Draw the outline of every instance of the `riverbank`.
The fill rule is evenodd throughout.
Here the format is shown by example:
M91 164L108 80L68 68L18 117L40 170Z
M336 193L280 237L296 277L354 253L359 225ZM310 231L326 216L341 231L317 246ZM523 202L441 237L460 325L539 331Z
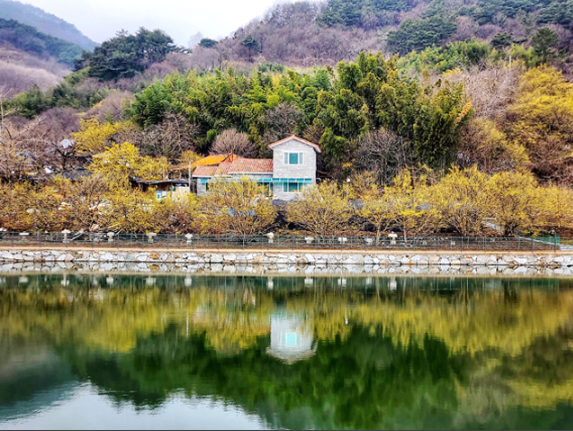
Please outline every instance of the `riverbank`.
M84 263L141 263L153 265L172 264L181 266L188 265L280 265L343 266L348 265L388 267L440 266L451 267L480 267L513 268L525 267L536 268L573 268L573 251L556 252L475 252L415 252L401 251L389 252L331 251L287 250L280 252L229 250L222 251L212 250L191 251L187 250L163 250L145 251L134 249L100 249L60 248L46 249L20 248L18 249L0 249L0 263L41 263L45 262Z

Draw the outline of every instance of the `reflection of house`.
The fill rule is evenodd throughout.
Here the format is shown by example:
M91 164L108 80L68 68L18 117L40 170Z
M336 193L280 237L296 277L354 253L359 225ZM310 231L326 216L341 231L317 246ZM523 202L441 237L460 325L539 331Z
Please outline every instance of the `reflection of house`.
M292 363L312 357L316 351L313 340L313 333L312 328L306 320L295 315L288 315L285 313L277 313L271 317L271 344L267 351L268 354L282 360L287 363Z
M210 156L195 163L194 167L193 178L197 180L197 195L203 195L208 192L209 184L216 179L224 179L234 181L240 181L244 178L252 179L262 184L267 184L275 198L283 200L291 200L300 193L303 187L316 183L316 160L320 149L317 145L294 136L282 140L268 146L273 152L273 159L247 159L232 155Z

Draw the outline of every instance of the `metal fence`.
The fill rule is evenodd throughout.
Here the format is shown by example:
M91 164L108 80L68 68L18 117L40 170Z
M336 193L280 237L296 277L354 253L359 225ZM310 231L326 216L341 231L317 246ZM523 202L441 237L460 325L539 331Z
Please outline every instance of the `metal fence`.
M448 237L384 238L377 239L371 236L319 236L283 235L274 234L247 236L226 234L221 235L161 234L68 233L26 233L0 232L0 247L37 247L41 248L62 247L118 248L157 249L214 249L218 250L233 249L256 250L343 250L388 251L481 251L485 252L508 251L556 251L562 248L559 237L543 238L499 237Z

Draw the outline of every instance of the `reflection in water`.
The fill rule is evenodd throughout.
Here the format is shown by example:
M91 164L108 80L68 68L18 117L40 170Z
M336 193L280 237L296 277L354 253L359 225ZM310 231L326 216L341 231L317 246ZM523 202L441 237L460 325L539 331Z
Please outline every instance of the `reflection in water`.
M224 277L71 275L6 276L0 282L0 427L65 427L83 404L89 403L92 414L83 414L73 423L84 428L125 428L140 423L147 427L196 428L480 428L573 428L573 292L571 282L557 279L395 278ZM164 418L163 422L139 422L147 417Z

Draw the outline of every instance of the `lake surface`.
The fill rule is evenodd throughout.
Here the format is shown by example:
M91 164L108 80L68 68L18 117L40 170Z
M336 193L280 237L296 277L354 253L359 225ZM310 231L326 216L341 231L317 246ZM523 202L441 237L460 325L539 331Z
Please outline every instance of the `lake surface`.
M0 275L0 429L108 429L259 429L263 428L362 429L477 429L573 429L573 281L537 278L368 277L245 277L90 275L64 275Z

